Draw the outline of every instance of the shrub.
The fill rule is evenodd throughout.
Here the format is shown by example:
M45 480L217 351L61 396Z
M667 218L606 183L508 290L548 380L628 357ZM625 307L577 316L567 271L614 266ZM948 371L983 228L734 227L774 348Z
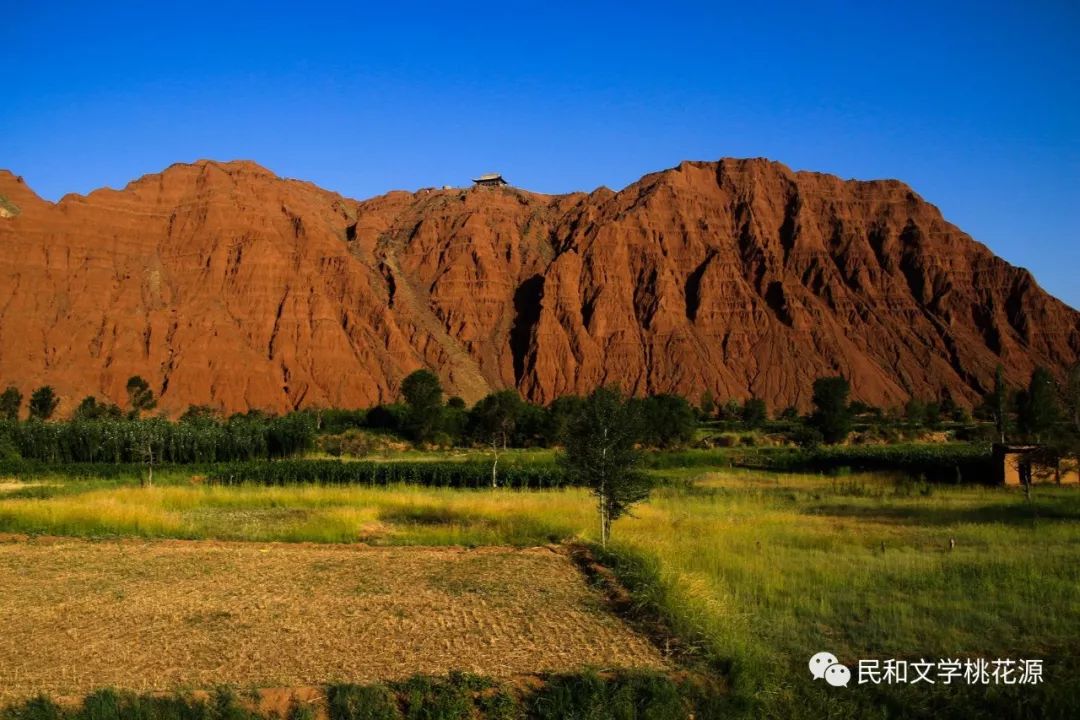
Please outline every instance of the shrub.
M651 720L685 720L690 715L690 710L677 685L666 675L648 672L623 672L607 680L594 673L553 676L533 698L530 707L532 716L540 720L562 720L566 718L624 719L647 718Z
M444 679L418 675L400 682L363 686L342 684L328 687L326 694L329 720L525 720L562 720L573 717L582 720L685 720L693 710L698 718L724 717L729 708L716 690L691 676L675 681L665 673L650 671L618 671L601 675L591 672L547 676L541 687L524 691L523 697L506 685L483 677L454 672ZM87 696L80 707L68 709L43 696L0 710L0 720L255 720L259 717L252 702L240 702L232 691L221 687L207 701L180 694L168 696L101 690ZM288 711L287 720L302 720L312 717L312 707L293 704Z
M533 697L530 706L531 715L538 720L561 720L565 718L601 718L606 705L607 695L603 681L597 674L588 672L577 675L567 675L550 678L543 688Z
M304 411L313 417L316 433L338 434L353 429L359 429L367 426L367 411L360 409L356 410L336 408L316 409Z
M5 720L256 720L259 716L241 704L232 691L223 688L216 691L209 702L178 694L170 696L144 695L107 689L97 691L86 696L79 707L70 709L59 706L51 700L43 696L18 705L9 706L0 712L0 719Z
M807 425L799 425L792 433L792 439L799 447L809 449L817 448L824 441L824 437L820 430L815 427Z
M397 703L396 695L387 687L382 685L359 686L353 685L340 685L329 688L328 697L329 720L399 720L403 717Z
M331 435L321 435L316 442L316 446L321 450L332 456L337 457L343 456L360 457L370 454L373 448L372 438L368 434L356 429L349 429L339 434Z
M402 696L407 720L469 720L474 717L472 692L469 684L452 675L445 681L423 676L415 676L399 686L399 690Z
M1000 438L997 429L992 425L980 424L959 428L955 433L955 438L960 441L983 443L990 443L995 442Z
M42 695L21 704L5 707L0 713L0 720L66 720L64 710L48 697Z

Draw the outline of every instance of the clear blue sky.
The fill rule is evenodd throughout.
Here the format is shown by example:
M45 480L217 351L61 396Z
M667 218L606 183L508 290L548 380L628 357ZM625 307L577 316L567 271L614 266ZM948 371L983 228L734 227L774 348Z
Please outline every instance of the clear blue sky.
M625 186L644 173L692 159L763 155L792 166L859 178L899 177L944 211L946 216L1007 259L1032 270L1042 285L1075 307L1080 306L1080 11L1076 2L761 2L713 3L460 2L381 4L261 3L40 3L7 1L0 30L0 58L6 71L0 94L0 165L19 173L46 198L123 183L176 161L248 158L286 176L303 178L359 199L392 189L467 183L472 174L498 168L516 185L547 192Z

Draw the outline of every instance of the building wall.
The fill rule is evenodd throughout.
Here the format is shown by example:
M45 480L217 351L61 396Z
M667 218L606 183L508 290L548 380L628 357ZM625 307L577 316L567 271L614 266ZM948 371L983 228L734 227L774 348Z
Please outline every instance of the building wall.
M1044 466L1036 466L1032 468L1032 483L1080 484L1080 472L1075 464L1062 463L1057 469ZM1027 453L1022 451L1016 452L1006 452L1000 453L1003 461L1001 480L1005 486L1018 486L1022 485L1021 472L1021 464Z

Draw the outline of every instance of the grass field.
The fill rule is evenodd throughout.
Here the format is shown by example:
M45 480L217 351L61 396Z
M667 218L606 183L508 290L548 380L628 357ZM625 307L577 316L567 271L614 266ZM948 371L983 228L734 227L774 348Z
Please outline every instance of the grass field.
M1073 488L1039 487L1031 504L1018 491L976 486L935 486L877 475L830 477L678 468L662 472L671 482L631 516L617 521L609 561L644 603L666 616L679 635L690 640L700 659L727 676L749 716L801 717L811 713L830 717L977 716L1008 706L1014 716L1041 717L1080 699L1080 494ZM176 475L165 485L145 489L119 483L63 483L11 490L0 501L0 531L90 536L126 536L369 543L385 545L539 545L573 538L595 540L595 517L587 494L574 488L555 492L457 491L417 488L207 487ZM811 682L806 660L823 649L853 664L858 658L1035 657L1045 661L1045 684L1035 688L854 687L839 690Z

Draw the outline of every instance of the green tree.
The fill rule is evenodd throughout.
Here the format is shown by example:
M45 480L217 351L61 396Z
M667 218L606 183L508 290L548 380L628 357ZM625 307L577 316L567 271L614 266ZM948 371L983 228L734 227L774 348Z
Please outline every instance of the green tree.
M441 430L450 438L454 445L460 445L467 428L468 422L468 413L464 399L457 396L452 396L447 401L446 405L442 410L440 424Z
M1064 389L1065 410L1068 427L1068 432L1063 433L1059 455L1065 462L1065 471L1070 470L1080 472L1080 362L1070 370Z
M388 431L395 433L402 432L405 426L408 413L408 407L400 403L376 405L368 411L364 421L366 426L373 429Z
M149 411L156 407L156 400L148 382L140 376L136 375L129 378L125 386L129 401L132 418L138 418L142 412Z
M1038 367L1033 371L1027 390L1018 394L1017 401L1018 422L1022 432L1037 443L1047 440L1061 418L1061 412L1056 385L1050 372L1042 367Z
M516 424L512 442L516 447L528 447L543 443L546 436L548 417L545 408L526 402L522 402L521 411Z
M99 403L95 396L85 396L77 407L71 419L78 420L96 420L113 416L112 410L115 406L108 405L104 403Z
M497 487L497 470L500 448L505 451L517 427L518 422L524 411L524 403L514 390L504 390L488 395L477 403L469 412L470 433L475 437L491 447L493 456L492 473L492 488Z
M602 544L606 547L613 521L626 514L633 505L648 498L653 484L650 477L638 469L639 454L635 447L638 437L638 421L632 404L626 402L618 390L600 387L588 397L580 413L575 419L566 437L565 451L559 459L568 475L587 487L596 498L600 517Z
M190 405L179 418L179 422L192 422L204 420L218 420L220 413L214 408L207 405ZM321 414L318 410L313 413L317 429L321 419Z
M982 413L993 420L1000 443L1005 443L1008 422L1009 390L1004 378L1004 371L1003 366L999 364L995 370L994 388L983 398Z
M943 395L940 404L940 411L943 418L955 422L966 422L970 419L964 409L957 404L951 393L946 391Z
M845 378L838 376L821 378L814 382L812 400L815 409L810 419L811 425L821 433L824 442L834 444L845 440L850 430L851 417L848 399L850 392L850 384Z
M51 386L43 386L36 389L32 394L29 403L29 407L30 417L39 420L44 421L50 419L58 406L60 401Z
M557 398L549 404L546 410L546 420L544 434L545 443L549 446L562 444L571 424L584 407L585 399L576 395L565 395Z
M942 412L940 403L932 401L925 404L924 416L927 427L934 429L940 429L942 425Z
M401 396L406 406L405 431L414 441L421 442L429 440L439 429L441 417L443 390L437 376L428 370L422 369L413 372L403 380L401 387Z
M904 407L904 418L911 426L920 427L927 423L927 405L922 401L914 397L907 401Z
M0 418L12 421L17 421L23 398L22 394L15 386L8 386L0 395Z
M688 401L679 396L671 394L662 394L637 400L628 401L634 408L641 423L641 440L654 447L669 448L685 444L693 439L697 424L697 419L693 408Z
M823 441L823 434L814 426L801 422L795 426L791 434L791 440L795 442L799 447L806 449L814 449L821 445Z
M742 420L744 424L751 428L758 428L762 426L767 419L767 408L764 400L757 398L748 398L744 403L742 410Z
M1080 363L1078 363L1071 368L1065 387L1065 402L1068 419L1072 426L1072 432L1080 438Z
M701 395L699 407L700 412L703 419L711 419L714 415L716 411L716 404L712 391L707 389Z
M167 420L160 418L152 418L143 420L136 420L132 422L132 441L133 455L140 460L146 467L147 473L141 484L148 487L153 485L153 471L155 464L162 462L166 447L166 440L169 434L170 424Z
M725 421L737 421L741 418L742 408L740 404L735 400L731 399L718 408L718 419Z

